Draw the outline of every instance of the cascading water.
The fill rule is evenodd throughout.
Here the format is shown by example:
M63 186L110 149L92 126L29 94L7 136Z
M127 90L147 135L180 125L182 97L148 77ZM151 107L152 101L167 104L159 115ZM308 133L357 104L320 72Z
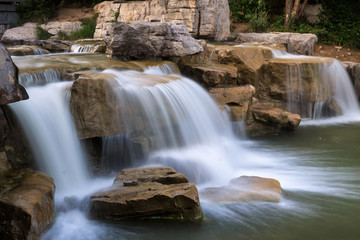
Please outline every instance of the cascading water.
M19 78L19 83L25 87L35 86L44 85L53 82L60 82L62 78L61 74L55 69L50 69L42 72L30 73L25 73L20 75Z
M324 59L313 57L290 54L280 50L273 50L273 58L282 59L288 59L289 61L300 60L300 62L288 66L287 76L288 100L288 111L298 113L303 117L313 119L323 119L330 116L338 115L342 115L343 117L359 119L360 115L360 110L358 102L354 92L350 78L340 62L334 59ZM309 59L311 64L306 64ZM315 58L318 61L314 62Z
M116 76L118 87L114 88L119 105L121 121L125 125L126 135L111 137L113 141L106 137L104 143L104 154L114 155L118 150L118 146L114 145L113 140L118 142L126 136L128 145L131 145L131 138L137 139L141 137L150 150L150 156L146 156L148 164L156 164L169 165L182 172L195 182L197 182L217 176L226 174L218 169L230 171L224 152L219 152L226 139L233 138L230 121L225 113L221 113L218 107L208 94L195 82L177 75L166 75L172 71L165 64L162 68L156 67L149 68L142 73L130 71L107 70L103 73L110 73ZM120 154L114 159L123 159ZM135 158L129 162L135 163Z
M71 46L71 52L78 53L87 53L91 52L91 51L94 46L95 45L79 45L75 44Z
M312 239L344 239L359 235L358 225L360 212L357 202L360 196L359 165L357 157L360 153L356 146L352 145L358 137L352 127L333 128L301 127L296 133L277 138L262 139L257 142L246 140L237 140L232 132L232 128L225 111L220 111L206 92L191 80L172 74L171 70L165 66L163 68L151 67L142 73L130 71L105 70L105 74L111 73L116 76L117 85L114 89L122 118L118 118L127 126L123 135L107 137L103 139L103 152L110 161L119 161L119 155L133 155L129 158L142 161L126 163L131 167L135 165L154 164L170 165L189 176L193 181L205 184L197 185L200 190L204 187L225 185L232 178L244 175L251 175L275 178L280 181L285 192L280 203L210 203L202 200L202 205L206 218L201 225L195 224L132 222L112 224L88 220L80 208L58 213L56 223L42 238L51 240L84 239L94 240L103 239L146 239L150 240L175 238L182 239L293 239L301 238ZM67 196L75 194L80 199L86 195L78 193L82 186L88 193L98 188L111 185L112 180L104 184L97 179L90 181L81 156L80 146L76 138L68 107L66 89L70 87L71 82L55 82L44 86L27 88L31 99L10 105L21 121L34 150L36 158L46 160L38 165L56 179L57 194L61 191ZM138 154L140 149L148 151L148 157ZM73 62L81 62L77 58L72 56ZM128 153L124 153L121 149L127 149ZM341 100L335 99L340 106Z
M60 82L46 85L42 87L31 87L26 89L29 95L29 100L11 104L10 107L15 113L22 126L25 133L30 144L39 168L54 178L58 195L75 193L85 186L88 181L88 171L85 162L80 143L77 139L76 133L66 98L67 92L72 83L70 82ZM30 81L34 78L27 76Z

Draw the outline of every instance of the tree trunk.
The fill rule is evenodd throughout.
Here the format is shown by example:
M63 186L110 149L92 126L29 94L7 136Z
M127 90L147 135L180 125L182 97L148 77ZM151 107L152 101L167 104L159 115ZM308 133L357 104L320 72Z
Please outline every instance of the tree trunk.
M291 20L293 17L296 21L303 15L305 7L308 1L309 0L304 0L303 4L301 6L301 0L286 0L285 11L285 19L284 26L286 30L290 30Z
M285 24L285 29L288 30L290 26L291 12L291 11L293 7L293 1L295 0L286 0L285 11L285 21L284 26Z
M308 1L309 0L304 0L304 2L301 7L299 14L298 12L297 21L302 15L303 17L304 10Z

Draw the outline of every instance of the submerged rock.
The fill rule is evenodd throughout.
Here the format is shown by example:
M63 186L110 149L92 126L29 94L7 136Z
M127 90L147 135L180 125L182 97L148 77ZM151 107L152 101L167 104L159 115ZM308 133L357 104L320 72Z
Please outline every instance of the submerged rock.
M0 175L0 234L2 239L10 239L18 240L33 239L43 232L54 220L54 196L55 186L52 178L42 173L30 170L10 170Z
M35 45L16 45L14 46L7 46L7 50L8 50L11 56L18 56L35 55L47 54L50 52L47 50L43 49L39 46Z
M110 56L122 59L150 59L176 57L180 57L197 53L203 51L203 49L199 43L199 42L192 38L184 25L177 25L169 23L151 23L142 22L131 24L123 23L112 23L109 28L109 32L105 39L107 46L107 54Z
M214 202L249 202L254 201L275 202L279 202L282 191L280 184L277 180L269 178L264 178L253 176L242 176L238 178L232 179L230 183L226 186L215 188L207 188L201 191L200 195L204 200Z
M112 187L101 192L96 193L91 196L90 212L93 217L99 219L113 220L132 219L162 219L185 220L200 220L203 216L200 204L197 189L194 184L188 182L185 176L168 167L156 167L154 168L126 169L119 173L116 178Z
M237 36L236 42L244 43L247 42L255 42L260 43L265 42L265 43L282 45L286 47L287 51L290 53L304 55L313 55L315 45L318 39L315 34L308 34L288 33L284 33L274 32L272 33L239 33L238 38Z

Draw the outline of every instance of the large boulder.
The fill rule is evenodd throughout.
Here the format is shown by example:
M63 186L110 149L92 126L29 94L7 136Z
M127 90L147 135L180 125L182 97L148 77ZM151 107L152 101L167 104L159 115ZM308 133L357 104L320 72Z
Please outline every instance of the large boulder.
M28 99L28 95L25 90L18 82L18 68L14 64L7 50L4 45L0 43L0 105L4 105L10 103L26 99Z
M271 44L276 44L285 46L288 52L290 53L304 55L313 55L315 45L318 39L315 34L307 34L289 33L285 33L274 32L270 33L239 33L238 38L237 36L236 42L244 43L253 42L261 43L263 42Z
M184 25L177 25L169 23L149 23L144 22L140 23L129 24L125 23L113 23L111 26L109 36L106 36L105 40L107 44L107 54L110 56L122 59L127 59L132 58L139 59L179 57L190 55L203 51L203 49L199 43L191 37L187 29Z
M147 1L107 1L100 3L93 8L98 14L96 31L95 32L95 38L104 38L106 34L106 22L132 22L136 21L180 23L185 25L193 37L210 38L217 40L226 40L230 34L229 7L227 0L153 0Z
M55 186L52 178L42 173L30 170L10 170L0 175L0 234L2 239L17 240L26 240L33 239L39 236L43 231L47 229L54 220L54 196Z
M197 189L194 184L188 182L185 176L168 167L160 167L156 168L134 169L124 170L117 175L112 188L91 195L90 212L92 216L98 219L114 220L125 219L162 219L185 220L201 220L203 215L199 201Z
M269 178L264 178L253 176L243 176L231 180L229 184L226 186L215 188L207 188L201 191L200 194L201 198L207 201L214 202L250 202L254 201L273 202L279 202L282 191L280 183L277 180Z
M2 42L6 44L17 45L28 44L26 43L34 41L37 39L36 34L36 24L34 23L27 23L22 26L17 27L9 29L6 30L3 35L1 39Z

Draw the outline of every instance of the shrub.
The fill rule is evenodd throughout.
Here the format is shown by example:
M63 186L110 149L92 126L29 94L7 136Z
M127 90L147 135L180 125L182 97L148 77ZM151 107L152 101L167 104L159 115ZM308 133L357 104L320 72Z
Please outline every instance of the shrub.
M39 26L37 26L36 29L36 36L38 40L44 40L49 39L52 35L50 33Z
M261 12L259 13L255 13L251 16L250 23L252 29L256 32L266 32L268 27L267 13L265 12Z
M21 20L21 22L30 22L43 23L47 21L54 15L54 11L53 11L55 4L54 6L54 1L48 0L29 0L17 5L17 12L19 12Z

